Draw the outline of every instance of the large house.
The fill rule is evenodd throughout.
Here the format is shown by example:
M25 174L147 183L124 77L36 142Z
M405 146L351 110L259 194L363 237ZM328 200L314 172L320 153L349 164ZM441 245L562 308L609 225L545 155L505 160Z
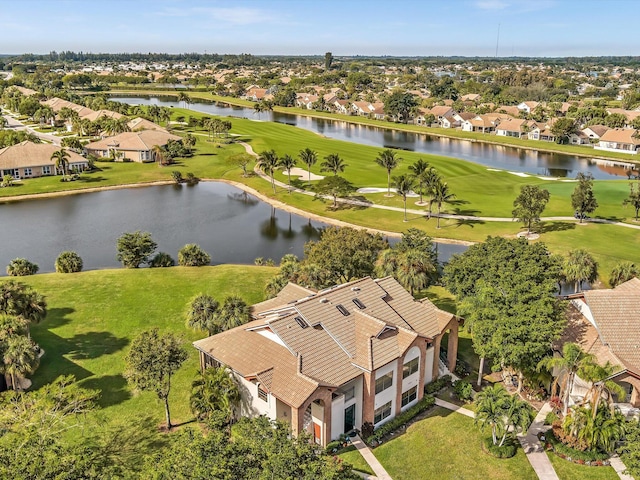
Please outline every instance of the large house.
M25 141L21 143L0 149L0 178L6 175L10 175L15 179L30 178L57 174L63 172L57 172L55 166L55 161L51 159L53 153L61 149L53 144L35 143L29 141ZM68 157L68 170L75 172L83 171L88 168L88 163L86 159L70 150L66 150Z
M636 137L637 131L633 129L622 129L617 128L613 129L609 129L600 136L599 143L593 148L600 150L628 153L629 154L637 154L638 149L640 146L640 138Z
M457 356L459 318L438 309L429 300L417 301L392 277L375 280L367 277L318 292L289 283L276 297L252 306L252 321L244 325L195 342L194 346L200 351L201 367L224 366L230 369L240 386L242 416L265 415L272 419L289 421L294 435L306 430L317 443L324 445L343 434L368 422L378 427L422 399L424 385L448 370L440 358L441 342L445 332L449 331L446 356L449 370L454 370Z
M636 415L640 413L640 301L640 279L635 278L612 289L602 289L585 291L582 298L573 299L571 303L575 309L570 312L568 326L560 344L570 341L579 344L586 352L594 355L600 364L611 363L619 368L611 379L623 387L626 392L626 397L617 399L622 410L628 415ZM578 378L571 393L571 399L573 403L581 401L590 385Z
M116 159L120 161L151 162L155 160L153 150L154 146L165 146L171 140L175 141L182 140L181 137L171 134L163 130L143 130L139 131L126 132L99 140L88 144L84 147L86 152L101 157L109 157L114 155Z

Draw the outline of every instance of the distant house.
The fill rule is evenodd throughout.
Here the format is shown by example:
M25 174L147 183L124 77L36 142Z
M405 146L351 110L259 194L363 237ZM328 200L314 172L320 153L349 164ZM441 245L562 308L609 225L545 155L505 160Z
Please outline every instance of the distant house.
M53 153L60 150L60 147L50 144L39 144L27 141L0 149L0 176L10 175L15 179L31 178L52 175L63 172L61 171L57 172L55 166L55 161L50 159ZM85 171L88 167L88 163L85 158L70 150L66 150L68 155L68 170L74 172Z
M583 131L579 131L575 133L572 133L569 137L569 142L570 144L579 145L586 145L590 144L590 139L588 135L586 135Z
M525 101L517 105L518 110L522 111L528 114L530 114L539 104L539 102L533 101Z
M313 104L319 100L319 96L314 94L298 93L296 100L296 106L304 108L309 109L309 110L313 108Z
M159 125L146 119L141 117L138 117L131 120L127 123L128 128L132 131L149 130L157 130L166 132L167 130Z
M531 140L535 140L553 142L556 140L556 136L551 132L549 125L541 123L535 123L535 122L531 124L530 129L526 137Z
M503 105L496 108L496 112L499 113L503 113L511 117L519 117L522 111L516 106L507 106Z
M165 146L170 140L177 141L182 140L182 138L164 131L158 130L141 130L143 131L126 132L85 145L85 150L88 154L92 154L101 157L109 157L114 154L118 161L151 162L155 161L152 149L156 146Z
M608 130L600 137L599 142L594 148L599 150L637 154L638 149L640 146L640 139L636 137L637 131L633 129L619 129L617 128Z
M451 115L453 116L449 116L443 117L440 121L440 126L443 128L456 128L460 126L461 124L460 120L456 119L455 116Z
M526 135L527 125L527 121L520 119L512 119L501 122L496 128L496 136L504 136L517 138L521 138Z
M460 100L464 102L475 102L480 101L482 95L474 93L470 93L464 95L460 97Z
M350 101L348 100L337 100L333 102L333 109L338 113L345 114L349 114L350 112Z
M461 125L461 130L469 132L473 132L488 133L495 132L497 126L500 122L499 119L495 118L485 115L479 115L469 120L465 120Z
M268 92L268 89L261 88L257 86L253 85L248 88L245 93L244 99L256 102L263 100L265 96Z
M609 130L609 127L602 125L592 125L584 128L582 131L590 140L599 140L604 133Z
M366 116L380 120L385 119L384 104L380 102L373 103L364 101L357 101L352 103L351 107L353 111L358 115L362 116Z
M456 113L452 107L444 105L445 106L435 106L425 112L425 113L434 115L439 124L443 118L448 117L452 117Z
M573 342L579 344L586 352L594 355L600 364L611 363L619 369L610 379L622 386L626 393L625 398L616 399L621 410L629 416L640 414L640 334L640 279L635 278L612 289L603 289L584 291L583 297L570 301L575 309L571 309L567 328L557 347L559 353L564 342ZM582 399L590 385L586 382L578 378L570 395L571 403L576 403Z
M640 111L632 110L627 110L620 108L607 108L606 111L609 115L614 114L620 114L626 117L627 121L624 128L631 128L632 122L640 116Z
M93 111L82 116L81 117L82 119L86 119L91 121L95 121L101 118L108 118L119 119L123 117L123 115L117 112L112 111L103 109L97 111Z
M375 280L368 277L317 292L289 283L275 298L252 306L252 322L193 343L200 354L200 367L223 366L229 368L240 386L242 416L261 416L290 422L293 435L307 431L315 442L323 446L368 422L378 427L417 403L424 394L424 385L455 367L457 353L459 320L456 316L438 309L427 299L418 302L392 277ZM448 332L446 364L440 358L443 335Z

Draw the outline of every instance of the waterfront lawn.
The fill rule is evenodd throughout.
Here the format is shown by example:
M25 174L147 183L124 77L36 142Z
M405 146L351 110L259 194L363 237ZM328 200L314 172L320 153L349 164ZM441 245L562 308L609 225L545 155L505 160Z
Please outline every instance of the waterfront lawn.
M191 383L199 366L198 354L190 343L206 336L205 332L193 331L185 326L184 313L190 299L200 293L208 293L221 302L227 295L240 295L249 305L262 300L264 283L277 271L272 267L224 265L194 268L179 267L150 269L120 269L93 271L71 274L43 274L17 279L32 286L46 297L48 305L48 317L40 324L32 326L31 333L34 339L46 352L32 380L36 389L62 375L73 374L82 386L100 390L99 406L103 407L90 417L90 430L116 425L128 425L145 419L153 428L164 421L164 409L154 393L147 392L132 394L122 374L125 367L124 359L132 341L141 331L156 327L162 332L172 332L180 336L190 356L173 378L170 399L172 423L180 424L194 420L188 404Z
M453 479L460 480L512 479L533 480L537 478L521 448L512 459L497 459L483 452L481 446L483 435L474 425L472 419L442 408L436 407L430 411L426 418L411 425L405 433L381 445L374 450L375 455L394 480L411 480L421 478Z
M559 457L551 452L546 452L560 480L619 480L618 475L612 467L592 467L573 463Z

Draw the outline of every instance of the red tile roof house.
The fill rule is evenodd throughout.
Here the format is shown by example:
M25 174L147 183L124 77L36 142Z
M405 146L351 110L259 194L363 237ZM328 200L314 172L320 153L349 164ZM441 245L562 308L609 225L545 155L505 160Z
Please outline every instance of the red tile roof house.
M556 347L557 352L561 351L561 345L565 342L573 342L578 344L588 353L593 354L602 366L608 361L618 367L618 371L610 378L622 386L627 393L626 398L618 398L618 405L627 416L640 415L640 279L635 278L612 289L602 289L585 291L582 298L572 299L567 329ZM590 385L579 378L570 395L573 402L581 401Z
M503 136L519 138L526 136L526 130L528 130L527 126L528 122L526 120L518 119L512 119L501 122L496 128L496 136Z
M52 154L61 148L51 144L39 144L27 141L21 143L0 149L0 177L6 175L10 175L15 179L21 179L52 175L63 172L56 172L55 161L51 159ZM86 159L74 152L67 150L69 157L68 171L77 172L82 171L88 168L88 163Z
M355 428L359 430L366 421L379 427L423 398L424 385L448 370L439 358L442 336L448 330L448 368L454 370L457 356L459 318L436 308L429 300L417 301L392 277L375 280L368 277L317 292L290 283L274 298L252 306L252 321L244 325L195 342L193 346L200 351L201 368L224 365L229 368L239 384L241 393L241 414L247 416L265 415L270 418L290 422L294 435L306 430L318 444L324 445Z
M117 154L116 159L120 161L149 162L155 161L152 149L156 146L165 146L169 140L177 141L182 139L180 136L174 135L162 130L142 130L133 132L126 132L97 141L88 144L84 146L86 152L100 157L108 157L114 152Z
M601 135L598 143L593 149L633 154L637 154L638 149L640 146L640 138L636 138L637 131L633 129L622 129L617 128L608 130Z

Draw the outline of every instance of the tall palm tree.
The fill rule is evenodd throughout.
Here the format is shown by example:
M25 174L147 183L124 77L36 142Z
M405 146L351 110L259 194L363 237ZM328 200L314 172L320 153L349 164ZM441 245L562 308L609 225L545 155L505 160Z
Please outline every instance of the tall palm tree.
M180 104L184 103L186 109L190 108L187 106L191 103L191 99L189 95L185 92L179 92L177 99L179 103Z
M216 316L216 321L221 330L223 331L245 324L249 319L249 306L240 297L234 296L229 296L224 301Z
M274 194L276 193L274 174L279 165L279 158L275 151L273 150L263 151L259 156L257 162L257 167L261 169L270 176L273 190Z
M66 177L68 169L69 161L70 156L66 150L61 149L52 153L50 159L55 161L54 165L57 171L61 170L63 175L63 179Z
M640 276L640 270L634 263L627 261L623 261L616 265L611 272L609 282L612 288L636 277Z
M440 218L441 208L443 203L447 203L454 199L455 195L450 191L447 183L440 180L435 186L433 196L433 200L436 204L438 209L437 222L437 229L441 228L440 227Z
M162 146L158 145L154 145L152 148L152 153L154 160L159 163L157 164L160 166L167 164L168 160L168 153Z
M423 204L423 195L425 188L425 184L427 177L427 173L430 167L428 162L421 159L418 159L415 163L409 166L410 171L412 172L416 179L419 185L420 191L420 204Z
M428 215L431 219L432 210L432 206L434 198L434 194L436 186L442 181L441 177L437 171L434 167L429 167L425 174L425 193L429 195Z
M3 354L3 369L5 373L11 376L13 389L17 391L17 376L23 376L33 373L37 367L39 362L38 355L32 341L28 338L24 336L19 335L17 336L12 336L7 339L5 348Z
M396 193L402 196L404 205L404 222L407 222L407 210L406 206L407 200L407 195L411 192L415 185L415 177L410 175L404 174L399 176L393 177L394 187L396 189Z
M391 171L397 167L402 158L398 157L396 152L390 149L385 149L379 153L375 160L377 164L381 166L386 169L388 177L388 191L387 196L391 196L390 192L391 178Z
M227 420L231 421L234 417L237 409L240 404L240 394L238 386L230 371L222 367L209 367L199 373L197 377L192 383L192 387L190 399L190 406L193 414L200 420L207 418L213 411L220 411L226 414Z
M581 347L574 343L568 342L563 345L562 356L553 356L547 357L540 361L537 367L538 371L544 368L552 372L558 368L559 372L554 381L554 386L551 390L555 391L562 375L564 375L563 382L560 388L563 400L563 414L567 415L570 396L575 380L575 376L584 370L592 367L595 362L594 356L583 351Z
M287 171L288 177L289 193L291 193L291 169L296 166L296 161L290 154L285 154L279 161L279 166Z
M611 409L613 413L615 398L624 400L627 392L610 378L620 369L608 361L605 365L600 365L595 363L583 369L580 374L583 379L591 383L591 386L584 399L590 403L593 418L596 417L600 404L604 401Z
M592 283L598 278L597 263L593 256L588 253L585 249L576 249L569 252L563 263L563 275L566 281L575 283L575 293L582 291L582 283L586 281Z
M317 152L307 147L303 150L300 150L298 157L307 166L308 170L308 183L310 184L311 181L310 172L311 167L318 161Z
M428 287L433 276L436 272L436 268L429 253L416 249L410 249L398 255L396 271L394 275L400 284L410 290L411 296L416 291L422 290Z
M329 154L321 164L321 171L327 171L332 172L334 176L344 171L347 164L345 164L343 159L337 154Z
M493 444L498 445L498 436L503 435L504 425L504 411L503 406L510 394L499 384L495 384L494 386L485 388L478 393L475 398L475 418L474 423L480 424L481 428L489 427L491 428Z
M186 325L193 329L206 330L210 336L217 332L216 316L219 310L219 304L214 298L209 295L203 294L199 294L192 300L186 315Z

